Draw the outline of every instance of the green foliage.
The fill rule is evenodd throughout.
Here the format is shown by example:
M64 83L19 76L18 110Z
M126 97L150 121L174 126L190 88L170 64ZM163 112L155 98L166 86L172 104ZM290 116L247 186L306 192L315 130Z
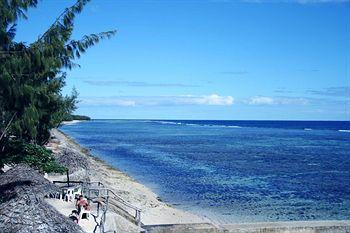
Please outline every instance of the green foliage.
M72 115L74 121L75 120L91 120L91 118L87 116L81 115Z
M71 121L76 120L87 121L91 120L91 118L87 116L81 115L67 115L64 119L64 121Z
M66 171L67 170L65 167L58 164L52 154L52 152L41 146L33 144L25 144L24 149L22 156L24 155L24 159L23 162L29 164L30 166L48 173L51 172L62 173Z
M78 92L74 89L70 96L62 96L61 91L65 84L66 75L61 69L71 69L77 65L74 61L90 47L94 45L102 39L109 38L114 35L116 31L109 31L85 36L80 40L71 40L75 16L82 11L88 0L79 0L72 6L66 9L42 35L38 40L28 45L23 42L17 42L13 41L16 31L16 23L19 18L27 19L26 12L30 7L36 7L38 0L0 0L0 153L1 157L10 156L9 152L5 155L4 151L8 150L10 143L15 140L31 144L45 145L50 135L49 130L57 126L76 109ZM0 158L0 168L2 167Z
M52 172L59 173L63 173L68 170L63 166L59 165L56 161L51 151L47 150L45 147L33 144L26 143L22 141L11 141L3 152L6 156L3 157L8 159L3 161L3 163L14 164L21 163L25 163L38 170L41 172L45 172L49 173Z

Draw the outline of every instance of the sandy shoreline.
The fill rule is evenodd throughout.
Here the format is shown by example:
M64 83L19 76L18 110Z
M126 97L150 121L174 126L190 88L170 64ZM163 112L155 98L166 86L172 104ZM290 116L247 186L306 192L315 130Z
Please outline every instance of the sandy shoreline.
M217 232L244 233L271 232L299 232L311 233L316 232L350 232L350 221L346 220L338 221L331 221L327 220L319 221L301 221L279 222L264 222L218 225L203 217L181 210L175 208L159 200L159 197L150 189L142 184L137 182L131 177L92 155L88 150L82 147L68 136L55 129L52 132L53 140L47 145L54 153L58 154L67 149L72 153L79 162L84 162L84 168L76 170L70 174L71 180L80 180L99 181L119 195L125 200L142 210L141 217L142 223L149 226L149 232ZM132 223L120 216L115 216L109 222L113 229L117 229L122 232L129 233L140 232L138 228ZM50 175L46 178L50 180L67 180L65 175ZM57 209L63 208L60 206L53 206Z
M70 125L78 123L84 121L82 120L74 120L70 121L64 121L60 124L63 125Z
M142 210L141 217L142 223L147 225L166 224L199 223L209 222L209 220L191 213L174 208L159 200L159 197L147 187L137 182L126 174L118 170L99 159L91 155L88 150L83 148L73 140L58 130L53 130L52 134L55 139L50 142L48 146L55 153L59 153L67 148L77 154L89 164L88 168L76 171L71 175L72 179L88 179L91 181L99 181L122 197L125 200L138 207ZM51 180L65 180L65 176L51 176L53 175L47 177Z

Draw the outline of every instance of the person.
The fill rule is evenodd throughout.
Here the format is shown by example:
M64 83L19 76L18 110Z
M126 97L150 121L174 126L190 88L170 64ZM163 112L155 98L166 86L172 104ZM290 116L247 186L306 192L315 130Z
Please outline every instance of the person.
M84 208L86 210L90 210L90 208L89 204L85 198L84 199L83 195L79 195L79 196L76 203L76 207L78 211L79 214L81 212L81 208Z
M71 214L69 216L70 219L76 223L78 223L78 219L79 215L77 210L73 210Z

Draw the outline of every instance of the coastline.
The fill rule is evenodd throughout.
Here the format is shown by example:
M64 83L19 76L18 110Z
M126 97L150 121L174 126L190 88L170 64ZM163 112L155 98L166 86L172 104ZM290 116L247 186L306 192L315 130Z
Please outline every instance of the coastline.
M149 225L172 224L212 223L208 219L182 210L177 209L161 201L157 194L143 184L137 182L131 177L92 155L88 149L84 148L67 135L55 128L51 133L54 139L48 144L48 148L52 150L56 155L67 149L79 156L81 160L86 162L85 168L78 169L70 174L71 179L76 180L82 180L99 181L122 197L125 200L141 209L141 220L143 224ZM65 180L66 176L64 175L48 175L48 180Z
M264 222L220 224L211 221L203 217L181 210L175 208L161 201L155 192L144 185L136 181L131 177L108 164L90 153L89 150L81 146L66 134L54 128L51 133L53 138L47 146L50 149L56 154L62 153L62 151L67 150L74 154L73 159L77 159L80 163L84 163L82 167L70 173L71 180L80 180L99 181L119 195L125 200L141 209L141 220L147 232L173 232L211 232L215 233L228 232L232 233L285 232L296 233L337 232L341 233L346 232L350 232L350 220L329 220L307 221L269 222ZM123 232L139 232L138 228L130 222L119 216L108 223L114 226ZM47 177L50 181L57 180L66 180L66 175L49 174ZM61 207L55 206L56 209Z

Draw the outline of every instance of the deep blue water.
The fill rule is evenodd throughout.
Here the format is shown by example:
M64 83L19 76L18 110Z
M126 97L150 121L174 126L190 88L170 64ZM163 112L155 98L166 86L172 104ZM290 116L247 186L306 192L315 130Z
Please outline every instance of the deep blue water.
M94 154L153 189L163 200L177 207L203 215L222 223L294 220L350 219L350 122L262 121L197 121L131 120L94 120L71 125L65 125L61 129L85 147L90 148Z

